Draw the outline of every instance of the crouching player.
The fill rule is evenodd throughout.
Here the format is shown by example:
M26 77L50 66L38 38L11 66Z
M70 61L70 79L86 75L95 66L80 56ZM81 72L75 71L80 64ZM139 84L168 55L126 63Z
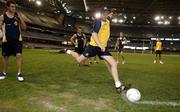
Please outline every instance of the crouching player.
M102 18L99 20L94 20L93 23L93 30L89 46L86 49L83 54L79 56L79 54L71 50L65 49L64 51L68 54L72 55L77 61L79 63L81 63L87 60L88 58L93 57L97 55L102 59L105 60L106 66L107 64L108 69L112 75L115 85L117 93L121 93L121 92L126 90L130 88L127 86L131 86L129 85L122 85L122 84L119 79L117 67L117 64L115 60L107 49L107 43L110 36L110 25L109 16L110 18L113 14L113 11L115 11L115 9L113 9L110 11L106 9L102 11Z

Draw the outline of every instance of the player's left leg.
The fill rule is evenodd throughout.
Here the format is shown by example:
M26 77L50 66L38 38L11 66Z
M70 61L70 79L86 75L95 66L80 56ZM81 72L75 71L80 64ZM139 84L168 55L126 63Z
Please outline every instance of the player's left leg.
M113 79L115 82L116 84L117 82L116 87L117 87L121 85L118 75L117 66L117 64L112 56L101 56L107 63L107 64L111 65L109 67L112 74Z
M88 58L83 55L79 55L79 54L71 50L68 50L65 52L75 58L77 62L81 64L81 63L85 62Z
M14 53L15 52L14 54L16 55L16 59L18 72L17 77L18 81L24 81L24 79L22 75L22 64L23 60L22 55L22 42L18 42L17 44L16 42L15 49Z
M16 55L16 59L17 63L18 73L22 73L22 54L18 53Z
M156 55L155 53L154 64L157 62L157 55L158 57L157 51L155 51Z
M162 57L161 52L160 50L159 57L159 62L160 64L164 64L162 60Z
M117 68L117 64L115 60L112 56L101 56L106 62L106 64L108 68L108 69L110 72L113 78L117 92L120 93L124 90L127 89L129 88L123 85L122 84L119 79L118 71Z

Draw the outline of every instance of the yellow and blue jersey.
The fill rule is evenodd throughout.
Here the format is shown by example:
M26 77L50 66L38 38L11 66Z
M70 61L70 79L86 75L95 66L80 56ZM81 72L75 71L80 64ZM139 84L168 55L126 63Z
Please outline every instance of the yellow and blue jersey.
M3 26L3 30L4 34L2 43L3 42L13 42L22 41L20 26L19 24L20 24L17 18L16 17L10 18L8 17L6 13L4 15Z
M156 45L155 50L158 51L162 50L162 42L158 41L157 43L156 41Z
M102 46L105 47L107 47L107 45L110 35L110 22L107 18L105 21L99 20L94 20L93 23L93 32L96 32L98 35L98 37ZM91 35L91 39L89 44L92 46L99 46L97 44L92 37Z

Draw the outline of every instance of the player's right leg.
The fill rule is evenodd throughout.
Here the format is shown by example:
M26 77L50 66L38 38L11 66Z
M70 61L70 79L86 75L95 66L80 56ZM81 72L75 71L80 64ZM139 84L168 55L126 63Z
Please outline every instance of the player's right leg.
M9 44L7 43L2 43L2 62L3 70L1 74L0 72L0 80L5 79L7 75L8 66L9 62L7 61L9 61L10 49Z
M3 56L3 73L7 73L9 61L9 56Z
M0 73L0 80L1 80L5 79L7 75L8 66L9 62L8 64L9 57L7 56L3 56L2 62L3 66L3 71L4 72Z
M97 55L96 47L89 45L83 53L83 54L79 56L79 54L71 50L67 50L66 48L65 52L70 55L74 57L78 63L82 63L88 59L88 58L93 57Z
M75 58L78 63L82 63L87 60L87 57L83 56L85 55L80 55L77 53L71 50L68 50L65 52Z
M157 57L158 55L156 50L155 52L156 54L155 53L154 65L157 61Z
M163 58L161 56L161 52L160 50L159 57L159 62L160 64L164 64L161 58Z

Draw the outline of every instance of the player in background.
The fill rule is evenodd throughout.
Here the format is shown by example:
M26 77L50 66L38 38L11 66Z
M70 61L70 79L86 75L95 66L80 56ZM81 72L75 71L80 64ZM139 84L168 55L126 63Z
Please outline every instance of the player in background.
M83 53L86 45L86 36L83 32L81 27L78 27L77 29L77 33L72 36L70 40L72 40L70 41L74 44L75 48L75 52L76 52L80 55Z
M160 64L164 64L162 60L162 54L161 56L162 52L162 43L160 38L158 38L156 43L155 50L155 57L154 62L155 64L158 60Z
M123 32L120 32L120 35L118 39L117 37L117 43L116 41L115 49L117 49L118 50L117 55L117 63L119 63L119 56L121 56L122 60L122 64L125 64L124 49L124 45L127 44L127 40L126 37L125 37Z
M6 4L7 8L7 10L4 14L0 16L0 29L2 28L4 35L2 41L2 50L3 62L2 60L3 66L3 71L4 72L0 73L0 80L4 79L7 77L7 73L8 67L9 56L13 55L16 56L17 64L18 71L17 76L18 81L23 81L24 79L22 75L22 43L21 30L25 30L26 29L26 25L23 19L17 14L16 9L16 3L12 0L8 0Z
M110 22L109 18L113 15L113 11L116 9L113 9L110 11L106 9L102 11L102 15L101 19L94 20L93 23L93 29L89 46L86 49L82 55L80 55L72 50L66 49L63 51L70 55L74 57L77 61L79 63L81 63L87 60L88 58L93 57L97 55L102 59L104 60L113 78L115 84L116 90L119 94L120 93L125 90L129 89L129 85L126 86L121 83L119 79L118 73L117 64L115 60L108 50L107 49L107 43L109 39L110 35Z

